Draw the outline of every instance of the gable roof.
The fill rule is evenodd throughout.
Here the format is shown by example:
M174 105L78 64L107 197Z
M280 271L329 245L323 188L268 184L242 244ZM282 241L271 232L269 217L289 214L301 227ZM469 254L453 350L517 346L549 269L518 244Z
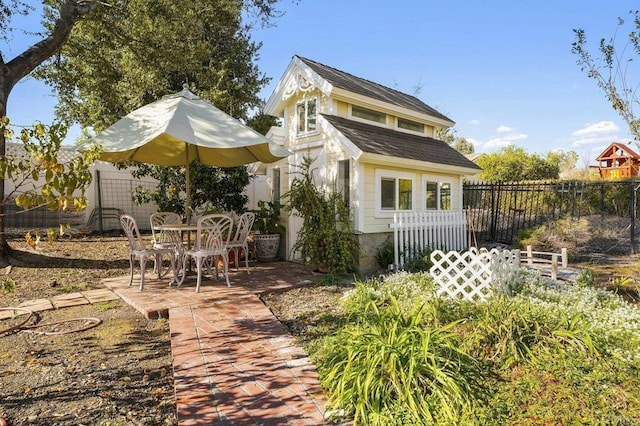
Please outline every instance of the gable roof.
M335 87L339 88L371 98L409 109L415 111L424 113L453 123L453 121L444 115L415 97L351 74L306 58L295 55L294 57L300 60L320 76L326 80Z
M336 116L321 114L330 124L363 152L387 156L428 162L450 166L454 166L481 171L480 167L468 159L462 154L444 142L433 138L402 132L387 128L359 122Z
M624 144L617 142L612 142L595 160L599 161L607 159L618 158L622 157L619 155L614 155L616 150L619 149L624 153L623 157L629 157L637 159L640 159L640 155L628 146Z

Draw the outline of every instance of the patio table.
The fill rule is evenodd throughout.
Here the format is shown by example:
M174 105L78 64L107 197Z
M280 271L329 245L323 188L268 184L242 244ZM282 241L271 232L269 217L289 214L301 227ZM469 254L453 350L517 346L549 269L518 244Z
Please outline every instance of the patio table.
M185 248L190 249L191 245L191 232L197 232L197 224L162 224L162 225L153 226L155 230L167 233L167 234L175 244L176 248L176 268L170 284L176 283L178 286L182 285L187 274L187 271L181 271L182 266L183 264ZM186 247L185 247L184 234L187 233Z

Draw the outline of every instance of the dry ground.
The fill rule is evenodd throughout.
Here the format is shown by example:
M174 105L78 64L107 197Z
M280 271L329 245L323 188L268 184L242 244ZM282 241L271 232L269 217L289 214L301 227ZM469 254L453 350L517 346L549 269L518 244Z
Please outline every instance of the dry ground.
M15 323L9 320L0 321L0 417L12 425L173 425L177 423L176 416L168 323L164 320L148 320L123 302L116 301L43 312L31 320L29 324L50 322L61 319L99 318L103 323L87 331L58 335L42 335L23 332L1 333ZM16 250L13 268L0 274L0 307L16 306L23 301L54 296L67 292L104 287L99 283L102 278L122 275L128 272L128 250L124 237L87 237L39 243L37 250L31 250L22 235L9 242ZM54 331L51 326L41 330Z

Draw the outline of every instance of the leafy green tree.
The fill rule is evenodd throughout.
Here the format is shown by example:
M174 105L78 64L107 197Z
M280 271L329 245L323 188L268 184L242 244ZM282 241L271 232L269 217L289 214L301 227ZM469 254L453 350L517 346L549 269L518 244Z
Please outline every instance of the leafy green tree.
M59 97L57 116L99 132L131 111L156 100L168 93L178 92L186 82L200 96L236 118L246 120L250 112L261 104L257 93L269 81L258 69L256 62L260 45L251 40L250 29L257 20L266 25L280 13L275 8L278 0L227 0L176 2L172 0L132 0L118 1L78 23L58 55L41 67L36 75L52 86ZM250 178L245 167L224 170L200 165L191 165L193 207L214 205L240 211L247 199L242 193ZM158 192L137 191L137 201L153 200L164 210L184 212L184 168L140 165L134 176L151 176L159 180ZM253 21L245 22L247 17L252 17Z
M452 147L458 151L463 154L472 154L475 152L475 148L473 144L463 137L459 137L455 139L455 140L451 145Z
M471 154L475 152L475 146L465 138L458 135L457 131L452 127L444 129L439 129L436 134L436 138L445 142L451 146L455 149L463 154Z
M100 154L100 150L96 147L77 153L69 162L60 162L58 158L67 129L65 125L58 123L48 126L39 123L22 129L18 137L24 149L24 155L6 156L0 157L0 176L5 181L10 181L12 189L0 202L3 206L15 199L17 205L25 210L45 206L54 211L63 211L84 210L87 205L85 190L92 178L89 168ZM6 120L1 124L1 129L12 136Z
M484 181L495 182L539 180L548 179L557 179L559 175L559 165L555 162L536 154L529 154L521 147L510 145L495 152L486 154L477 160L478 164L483 170L477 177Z
M572 53L578 56L578 64L588 77L594 79L599 87L603 90L607 99L613 108L627 124L630 132L636 141L640 141L640 120L636 117L633 108L639 101L637 94L639 82L632 82L629 77L635 62L631 55L640 55L640 11L629 11L631 18L631 31L625 26L629 23L618 17L618 28L614 36L609 39L602 38L599 43L596 57L592 56L588 48L587 39L584 29L574 29L575 40L572 46ZM618 30L623 31L628 35L625 44L617 40Z

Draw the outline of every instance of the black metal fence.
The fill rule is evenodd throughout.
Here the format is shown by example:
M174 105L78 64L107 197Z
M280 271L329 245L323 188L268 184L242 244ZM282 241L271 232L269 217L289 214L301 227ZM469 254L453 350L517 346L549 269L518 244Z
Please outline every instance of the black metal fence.
M465 183L463 189L463 199L464 207L467 211L468 227L478 241L497 242L508 244L514 243L519 231L553 220L566 217L578 218L591 215L613 216L629 219L629 236L633 253L635 242L635 220L637 216L636 193L640 184L639 180L625 181L570 181L519 183Z

